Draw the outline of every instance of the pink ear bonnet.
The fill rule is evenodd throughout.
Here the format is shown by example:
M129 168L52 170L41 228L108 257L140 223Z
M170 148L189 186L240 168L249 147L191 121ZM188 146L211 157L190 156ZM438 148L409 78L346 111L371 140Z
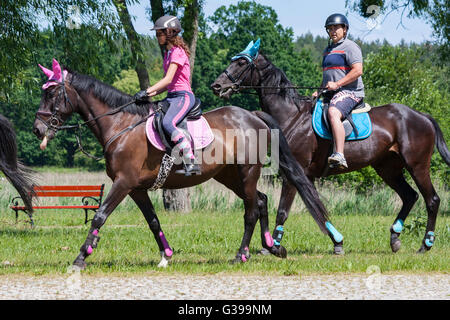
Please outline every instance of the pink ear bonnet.
M42 86L43 91L44 90L51 86L56 85L59 83L61 83L63 79L61 67L59 63L56 59L53 59L52 67L52 71L46 68L39 64L38 63L39 66L47 77L48 77L48 81ZM68 71L64 70L64 78L67 76L67 72Z

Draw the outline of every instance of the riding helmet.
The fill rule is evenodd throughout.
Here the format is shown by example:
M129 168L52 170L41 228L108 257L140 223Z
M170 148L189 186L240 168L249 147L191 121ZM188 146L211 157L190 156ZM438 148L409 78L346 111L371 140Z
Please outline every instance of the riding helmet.
M349 23L347 19L344 15L337 13L329 16L326 20L325 24L325 28L326 28L331 25L345 25L347 28L348 31L349 27Z
M182 30L181 28L181 24L178 18L174 16L169 15L165 15L157 19L152 29L150 30L170 29L174 30L176 32L174 33L178 33Z

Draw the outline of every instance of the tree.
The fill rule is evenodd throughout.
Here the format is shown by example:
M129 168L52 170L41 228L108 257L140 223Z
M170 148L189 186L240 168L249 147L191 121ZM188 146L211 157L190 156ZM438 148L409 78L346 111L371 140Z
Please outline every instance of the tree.
M36 63L36 48L40 42L47 40L39 30L40 25L47 23L51 28L55 37L64 38L60 51L65 57L73 53L72 46L78 38L78 29L93 27L97 32L91 34L90 42L93 46L100 40L106 40L110 46L114 46L114 41L120 34L117 30L120 23L116 18L115 12L111 8L110 0L74 0L70 1L60 0L51 1L41 0L1 0L0 5L0 92L7 96L17 74L28 66ZM91 66L93 52L81 51L85 54L78 54L72 57L80 65ZM76 15L79 20L75 24L71 19L71 15Z
M346 0L346 7L358 13L362 16L367 18L374 14L374 9L379 9L381 13L389 14L390 12L397 11L401 11L401 19L399 24L402 24L402 19L406 13L407 17L423 18L431 25L434 31L434 36L437 42L441 47L441 53L444 62L449 58L450 34L450 1L446 0L367 0Z
M143 55L143 51L140 43L138 34L134 28L125 0L112 0L116 8L126 34L130 44L132 54L133 62L138 77L141 90L145 90L150 86L149 77Z

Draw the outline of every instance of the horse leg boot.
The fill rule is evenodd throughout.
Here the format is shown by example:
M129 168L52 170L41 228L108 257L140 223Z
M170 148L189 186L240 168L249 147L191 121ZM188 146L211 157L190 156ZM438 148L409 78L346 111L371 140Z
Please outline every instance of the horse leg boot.
M113 185L105 200L95 215L92 221L90 229L86 240L80 249L80 253L77 257L73 263L73 265L83 270L86 266L85 259L93 253L93 249L97 247L97 244L100 238L98 235L100 229L104 224L109 216L112 212L117 206L125 197L129 193L130 189L124 188L118 179Z
M166 267L172 258L173 252L172 248L170 247L160 226L160 223L158 219L155 211L151 201L146 190L138 190L134 189L130 194L131 198L133 199L140 209L144 216L153 234L158 245L161 256L161 260L157 267Z
M278 257L286 258L287 254L286 250L283 246L279 245L275 246L273 237L270 235L268 217L267 201L267 197L265 194L258 191L258 198L257 202L259 210L259 215L261 234L261 239L264 252L261 251L263 255L265 252L273 254Z
M274 246L276 250L280 249L278 257L279 256L283 258L287 257L287 252L285 248L281 246L281 241L283 237L284 233L284 224L287 219L293 202L297 191L295 187L286 180L288 179L283 179L280 202L278 207L276 219L276 224L272 236L274 242ZM264 248L260 251L264 254L269 252Z
M420 191L423 196L428 215L428 219L426 228L426 232L419 250L418 249L418 253L424 253L430 250L434 244L435 239L435 235L434 233L437 215L440 203L440 199L435 190L431 182L431 179L429 173L429 167L425 167L419 168L414 168L410 171L411 175L415 181Z

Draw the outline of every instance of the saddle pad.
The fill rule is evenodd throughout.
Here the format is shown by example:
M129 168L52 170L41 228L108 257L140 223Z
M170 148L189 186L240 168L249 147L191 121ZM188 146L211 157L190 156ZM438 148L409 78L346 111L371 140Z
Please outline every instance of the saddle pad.
M346 140L358 140L365 139L371 135L372 131L372 123L368 113L364 112L362 113L353 113L352 116L353 121L356 126L358 130L358 136L355 136L355 132L353 131L346 138ZM323 122L322 115L323 111L322 104L322 99L318 99L318 100L314 109L312 120L313 127L315 132L322 138L330 140L332 139L331 133L328 130Z
M193 147L194 150L201 149L205 148L207 146L214 140L214 136L210 127L208 123L202 115L199 119L187 121L187 127L190 134L193 139L194 146ZM154 115L147 120L146 125L146 131L147 137L153 146L162 151L166 149L153 125L154 121Z

